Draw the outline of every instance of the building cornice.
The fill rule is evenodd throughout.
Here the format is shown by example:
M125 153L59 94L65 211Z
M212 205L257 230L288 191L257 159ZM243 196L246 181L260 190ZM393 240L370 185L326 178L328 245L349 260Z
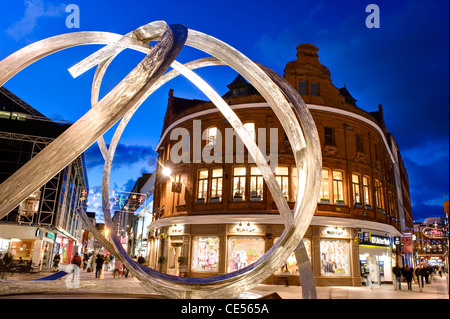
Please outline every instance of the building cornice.
M158 219L149 225L147 229L157 229L175 224L186 225L224 224L232 224L242 222L247 222L261 224L276 224L283 225L283 220L279 214L235 214L205 215L177 216ZM367 230L383 232L387 235L394 237L403 236L394 226L388 224L376 222L357 219L335 217L313 216L310 226L336 226L352 228L357 228L363 230Z

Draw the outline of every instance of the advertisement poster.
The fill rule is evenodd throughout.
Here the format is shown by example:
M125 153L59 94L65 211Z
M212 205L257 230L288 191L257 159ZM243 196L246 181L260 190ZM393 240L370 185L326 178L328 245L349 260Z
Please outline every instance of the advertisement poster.
M413 253L414 249L413 248L413 242L412 237L403 237L401 238L402 244L402 252L405 253Z

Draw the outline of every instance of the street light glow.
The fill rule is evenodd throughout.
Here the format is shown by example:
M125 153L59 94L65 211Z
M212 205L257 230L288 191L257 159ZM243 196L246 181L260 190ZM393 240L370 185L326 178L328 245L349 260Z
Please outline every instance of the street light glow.
M167 167L163 167L162 173L166 176L171 177L172 172L170 168Z

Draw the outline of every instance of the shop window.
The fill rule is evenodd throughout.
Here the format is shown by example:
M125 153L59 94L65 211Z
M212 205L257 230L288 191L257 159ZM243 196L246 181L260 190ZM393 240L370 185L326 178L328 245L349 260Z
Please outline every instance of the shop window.
M234 199L239 200L245 200L245 194L246 174L246 167L235 167L233 170L233 177L234 175L233 182L233 193Z
M334 135L333 128L329 127L324 127L325 145L334 145Z
M252 201L258 201L263 200L264 195L263 192L263 177L258 167L251 167L250 170L251 175L250 178L250 197Z
M320 242L321 270L321 276L350 276L350 267L349 242L345 240L329 239L321 239Z
M289 256L289 257L285 263L275 272L275 275L298 275L299 273L298 269L298 265L294 252ZM308 238L303 238L303 242L307 252L307 254L310 260L311 260L311 240ZM276 243L279 238L280 237L278 237L274 239L274 244Z
M299 83L299 93L302 94L308 94L308 82L304 80L300 80Z
M288 200L289 198L289 182L288 167L281 166L277 166L276 168L275 175L277 181L280 187L282 195Z
M363 188L364 204L367 205L371 205L370 195L370 191L369 178L368 176L364 176L363 179Z
M185 174L183 174L180 176L181 192L179 195L179 199L178 204L181 205L185 205L186 203L186 185L187 175Z
M353 200L353 204L358 205L356 204L361 204L361 200L360 181L360 176L357 174L352 174L352 182Z
M376 204L379 209L384 209L384 199L382 189L382 183L377 179L375 179L375 196Z
M210 272L219 272L219 237L215 236L197 236L193 238L192 249L191 271Z
M217 168L212 170L211 187L211 200L217 200L221 201L222 200L223 180L223 169L221 168Z
M311 82L311 95L318 96L320 95L319 88L319 83L317 82Z
M329 170L327 169L322 169L322 176L321 187L320 192L319 201L330 201L330 181Z
M256 140L256 134L255 127L255 123L246 123L245 122L244 127L248 132L253 139L255 142Z
M216 145L217 133L217 127L212 127L207 129L207 134L206 138L207 142L207 145L212 145L210 146Z
M394 193L389 191L388 194L389 205L390 213L391 217L398 219L398 211L397 207Z
M243 268L253 263L259 259L264 253L265 249L265 240L261 237L238 236L234 236L229 238L228 243L228 264L227 271L232 272Z
M334 201L337 202L343 202L344 200L344 195L343 176L343 172L339 171L333 171L333 191Z
M208 170L206 169L202 169L204 170L200 170L198 174L198 186L197 199L203 199L205 202L207 198L208 182Z

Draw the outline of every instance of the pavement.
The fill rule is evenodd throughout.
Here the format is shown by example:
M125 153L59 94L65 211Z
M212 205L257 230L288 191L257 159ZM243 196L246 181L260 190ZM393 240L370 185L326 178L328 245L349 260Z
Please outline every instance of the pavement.
M136 278L130 275L126 278L114 278L112 271L104 271L101 278L96 279L93 272L80 271L80 277L79 286L74 287L67 284L69 276L53 281L31 281L54 273L49 272L41 272L37 274L9 274L0 280L0 299L84 299L88 298L105 299L165 299L167 298L152 292ZM449 300L449 293L447 275L442 276L436 275L431 277L430 283L425 285L421 292L417 284L413 284L412 291L408 291L406 282L401 284L401 290L395 290L393 284L383 284L378 287L369 288L365 287L328 286L324 287L316 287L317 299L444 299ZM261 284L240 295L239 299L302 299L301 286L267 285Z

